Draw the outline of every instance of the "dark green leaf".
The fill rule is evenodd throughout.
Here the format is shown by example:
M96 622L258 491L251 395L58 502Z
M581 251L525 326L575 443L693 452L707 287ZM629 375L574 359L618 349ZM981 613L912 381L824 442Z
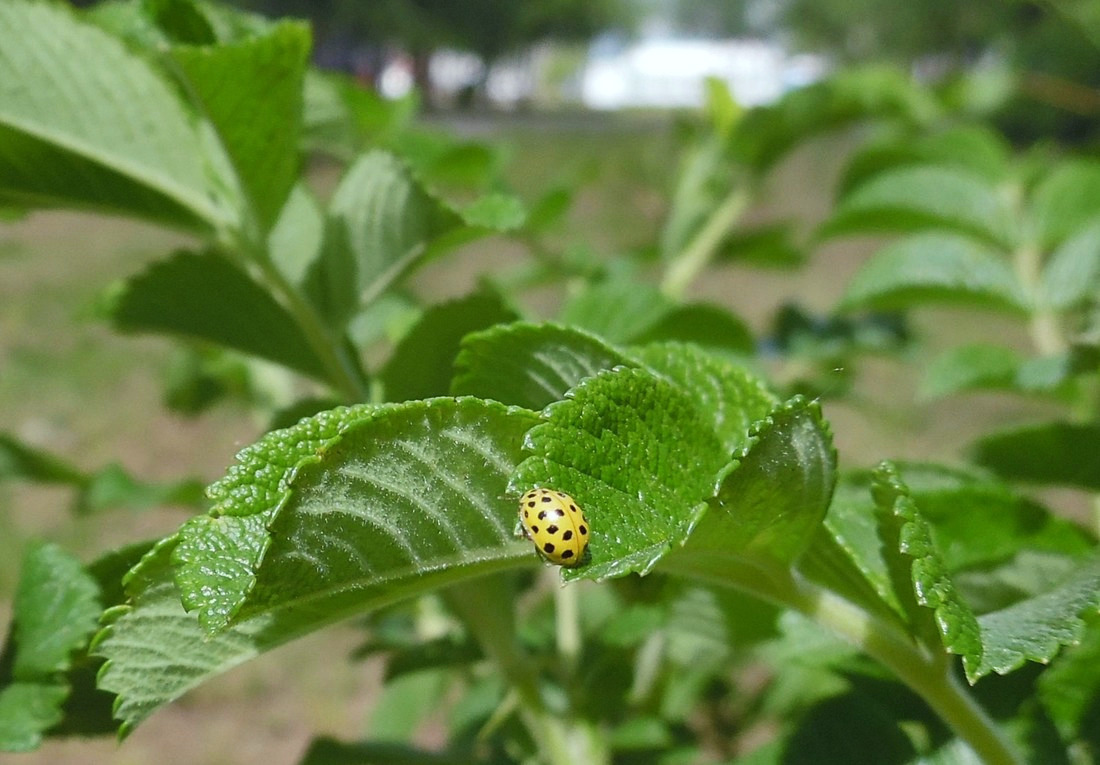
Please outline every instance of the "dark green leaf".
M461 299L433 306L424 313L418 322L398 344L380 375L385 387L385 396L391 401L418 399L447 394L451 387L452 371L463 338L468 334L516 319L516 314L506 307L495 294L476 293Z
M39 482L65 484L82 488L91 478L75 466L45 451L29 446L13 436L5 433L0 433L0 481L9 478L14 478Z
M383 741L343 742L327 737L319 737L313 739L298 765L363 765L367 763L391 765L477 765L482 762L474 754L464 752L454 753L426 751L404 743Z
M806 254L801 246L795 244L793 226L789 223L780 223L758 227L750 230L736 230L725 239L718 253L718 259L742 262L761 267L777 267L782 268L800 265L805 261Z
M1095 491L1100 489L1100 426L1057 422L1053 422L991 434L977 441L971 448L974 461L1011 480L1040 483L1073 485Z
M677 307L664 314L659 321L633 339L633 343L642 344L663 341L691 342L709 348L736 354L751 355L756 347L750 330L744 322L726 309L713 304L697 303Z
M968 604L963 601L957 592L946 565L935 545L929 525L892 464L884 462L876 471L873 495L879 514L880 531L886 550L886 559L903 612L919 637L926 641L934 640L949 652L962 656L968 671L977 667L982 658L982 644L977 621Z
M205 117L211 121L227 153L258 226L266 232L274 222L297 178L298 168L298 144L302 115L302 86L311 40L309 27L301 22L282 22L254 39L205 47L176 47L172 53Z
M180 252L168 260L158 262L141 274L130 279L112 307L111 314L116 326L123 331L154 331L187 336L214 343L276 362L323 380L325 372L294 318L261 286L223 257L212 253L203 254Z
M997 190L977 175L957 168L927 165L898 168L879 174L853 191L842 201L833 217L824 227L822 233L828 236L861 232L889 231L896 232L917 231L930 229L949 230L978 237L998 247L1012 247L1017 237L1016 228L1007 207L999 197Z
M456 361L452 392L456 395L473 395L538 410L550 403L564 398L568 390L602 369L637 364L627 356L596 337L580 330L551 324L535 324L520 322L471 334L464 339Z
M811 709L799 722L790 736L784 742L781 762L785 765L825 765L831 763L850 765L902 765L909 762L915 753L913 745L888 710L871 700L853 693L824 700Z
M216 41L215 33L209 21L194 0L143 0L143 9L153 20L157 27L174 43L197 45L210 45Z
M232 181L216 177L194 120L171 86L146 60L126 49L121 42L95 27L79 22L68 8L60 4L13 0L0 4L0 180L0 203L32 207L59 206L86 207L148 218L201 232L238 225L240 203L231 195Z
M1093 619L1080 642L1065 649L1054 664L1042 674L1038 682L1038 698L1066 741L1070 741L1084 734L1091 734L1094 743L1100 729L1100 704L1096 703L1100 696L1100 623Z
M565 303L559 317L562 323L575 325L594 333L612 343L627 343L635 341L657 326L663 318L673 310L674 304L655 287L626 280L618 280L597 283L588 286Z
M1028 312L1030 302L1011 269L998 253L969 238L953 234L928 232L900 239L880 250L851 280L841 303L842 310L865 308L893 309L938 302L953 302L969 306L993 308L1022 313Z

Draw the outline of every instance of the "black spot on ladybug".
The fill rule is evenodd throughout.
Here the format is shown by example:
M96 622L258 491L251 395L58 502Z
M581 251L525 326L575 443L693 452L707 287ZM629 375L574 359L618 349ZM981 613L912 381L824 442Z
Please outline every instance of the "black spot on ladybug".
M546 510L541 510L543 511L539 511L538 516L537 516L539 520L545 520L547 515Z
M558 530L558 526L554 525L551 525L547 527L547 533L553 535L557 533L559 529Z
M569 507L572 512L577 512L577 508L574 504L570 504Z
M563 533L562 538L565 541L570 541L573 537L573 530L567 530Z
M553 498L551 496L547 495L543 495L541 499L541 501L545 503L552 502Z
M539 527L532 524L531 529L532 533L538 533L539 531Z
M524 510L524 518L528 518L529 516L529 512L526 510Z
M561 555L562 560L572 558L574 554L572 550L565 550Z
M581 525L578 530L581 535L585 535L588 533L587 529L585 525Z
M550 543L546 543L543 547L543 551L548 554L552 554L555 548L554 544Z

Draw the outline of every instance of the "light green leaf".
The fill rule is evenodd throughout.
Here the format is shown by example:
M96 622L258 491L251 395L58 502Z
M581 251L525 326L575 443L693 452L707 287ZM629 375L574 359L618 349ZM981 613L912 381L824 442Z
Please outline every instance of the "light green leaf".
M521 201L515 197L498 193L490 193L461 208L462 219L469 225L502 232L517 229L523 225L528 214Z
M972 344L950 349L928 365L921 384L921 395L925 398L937 398L969 390L997 388L1006 389L1012 386L1020 360L1019 354L1009 348L985 344Z
M766 417L755 424L746 441L733 455L733 461L719 474L711 506L695 526L680 555L686 558L724 554L730 557L790 562L797 558L810 543L826 513L835 483L836 455L829 430L817 405L797 397L773 408Z
M268 544L267 525L289 495L289 482L300 464L334 441L353 424L369 419L377 410L372 404L352 407L341 407L315 415L288 428L271 432L236 455L237 460L224 477L210 486L207 493L213 504L209 513L191 518L178 532L178 544L173 543L172 563L176 568L176 582L184 605L190 610L198 610L199 621L208 632L215 632L225 627L254 582L254 573Z
M172 56L182 70L190 91L198 101L203 114L211 121L235 170L242 189L258 225L265 232L270 228L284 204L298 174L298 144L301 125L303 78L312 38L308 27L304 22L284 22L273 26L261 36L237 42L203 47L180 46L173 49Z
M631 342L653 328L674 308L674 304L654 286L626 280L614 280L591 284L568 300L562 308L559 319L562 323L576 325L597 335L612 343L626 343Z
M842 310L904 308L927 303L946 302L1026 313L1029 309L1029 300L1009 266L998 254L970 238L948 233L929 232L900 239L880 250L851 280L840 306Z
M1100 622L1093 620L1078 644L1069 646L1047 670L1038 678L1038 698L1066 741L1070 741L1090 731L1094 739L1100 729L1097 725L1100 720L1100 710L1096 709L1095 699L1100 697Z
M711 419L714 432L719 437L727 454L731 454L751 441L750 426L767 415L778 402L777 398L760 380L745 369L691 345L676 343L656 343L637 349L634 355L652 371L677 384L695 397L697 407Z
M886 559L903 612L918 636L928 643L935 641L950 653L961 655L968 670L977 667L982 658L982 644L977 621L969 606L960 597L933 539L929 525L892 464L884 462L876 472L872 493L879 512L880 533L884 542Z
M0 752L27 752L36 749L41 745L44 733L63 719L62 706L70 691L67 683L45 682L15 682L0 689Z
M1048 663L1062 647L1079 642L1085 630L1083 616L1096 614L1100 608L1100 556L1094 555L1090 559L1078 566L1062 583L1043 594L979 617L983 650L981 662L965 662L968 679L973 683L991 672L1005 675L1029 661Z
M435 305L428 309L397 346L380 374L388 401L396 401L418 399L447 394L451 386L452 370L463 337L468 334L516 319L516 314L504 305L497 295L483 292L473 294L461 299Z
M1100 162L1092 159L1072 159L1062 163L1046 176L1035 191L1033 200L1034 218L1038 233L1038 243L1044 249L1052 249L1069 237L1074 235L1083 227L1092 223L1100 207Z
M100 676L100 687L120 695L116 712L125 734L154 710L211 677L277 645L338 620L453 583L511 567L537 564L534 554L513 535L515 508L504 496L505 481L518 460L523 433L536 422L534 413L470 399L443 399L384 408L352 424L337 441L313 449L313 456L290 474L280 467L267 472L261 455L215 493L234 502L233 512L259 512L283 502L271 524L269 545L262 527L240 546L243 557L266 548L245 608L235 626L211 636L182 608L168 559L176 539L164 540L128 577L132 605L112 612L112 621L99 636L95 651L107 659ZM241 576L228 551L213 550L205 573L198 558L191 560L195 574L215 586L223 575ZM292 441L281 447L296 465L307 450ZM191 589L201 597L201 583L196 579ZM265 448L280 451L275 442Z
M273 361L322 380L326 379L324 368L291 315L262 287L222 256L212 253L178 252L169 259L153 264L144 272L130 279L109 310L115 325L123 331L153 331L186 336L210 342Z
M452 393L456 395L474 395L536 410L565 397L568 390L599 371L621 365L636 365L635 361L595 336L581 330L557 325L519 322L467 335L463 340L455 365Z
M1076 308L1090 300L1096 300L1100 290L1100 220L1077 230L1050 255L1042 270L1039 293L1044 304L1057 311L1063 311Z
M930 229L951 230L978 237L998 247L1012 247L1018 235L1012 217L995 189L979 176L959 168L930 165L901 167L881 173L857 188L842 200L832 219L825 224L822 234L833 235L880 231L906 232Z
M197 231L236 226L240 215L230 179L215 177L195 119L163 77L146 60L127 50L121 42L97 28L78 21L73 12L62 4L9 0L0 6L0 204L40 207L52 206L87 207L146 218Z
M268 250L271 261L284 277L292 284L299 287L305 285L309 271L319 256L324 236L324 217L317 200L302 182L292 188L284 206L268 237Z
M76 559L54 544L39 544L29 550L25 558L13 604L14 622L13 636L16 649L12 674L15 680L39 680L69 669L72 654L86 645L88 639L95 630L101 610L98 587Z
M1011 480L1050 484L1065 484L1082 487L1094 491L1100 490L1100 426L1059 422L1053 422L990 434L980 439L971 446L974 461Z
M526 447L533 454L514 472L508 488L516 495L534 486L548 486L572 495L584 509L591 524L590 562L562 572L565 579L618 576L635 571L645 573L689 531L714 490L714 479L729 457L713 429L712 422L696 405L693 394L645 369L618 368L583 380L567 399L549 405L543 415L544 421L527 434Z

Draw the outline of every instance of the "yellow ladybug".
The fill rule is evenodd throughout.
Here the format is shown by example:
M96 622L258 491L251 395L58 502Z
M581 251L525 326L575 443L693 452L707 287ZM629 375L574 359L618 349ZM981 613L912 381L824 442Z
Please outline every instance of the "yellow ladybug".
M520 500L519 515L525 536L533 541L540 554L551 563L563 566L575 566L581 561L588 547L589 535L589 523L573 498L561 492L544 488L536 488L527 492Z

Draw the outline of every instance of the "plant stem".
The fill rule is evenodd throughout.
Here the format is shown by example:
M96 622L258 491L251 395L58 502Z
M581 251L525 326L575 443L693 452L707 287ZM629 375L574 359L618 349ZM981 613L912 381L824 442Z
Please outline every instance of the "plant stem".
M955 678L950 656L925 652L899 627L872 614L833 592L807 581L795 572L780 565L750 564L744 561L705 559L695 555L692 560L670 556L666 569L724 586L732 586L780 606L795 609L858 647L891 671L923 699L987 765L1020 765L1024 762L998 727Z
M1029 323L1029 333L1033 343L1040 354L1051 355L1065 351L1067 344L1056 314L1043 303L1045 299L1040 290L1042 263L1040 250L1034 245L1025 245L1016 250L1013 257L1017 276L1022 284L1027 287L1035 301Z
M743 181L717 206L692 240L673 260L666 271L661 287L662 292L670 298L680 299L690 284L710 262L723 238L737 221L748 207L751 197L749 185Z

